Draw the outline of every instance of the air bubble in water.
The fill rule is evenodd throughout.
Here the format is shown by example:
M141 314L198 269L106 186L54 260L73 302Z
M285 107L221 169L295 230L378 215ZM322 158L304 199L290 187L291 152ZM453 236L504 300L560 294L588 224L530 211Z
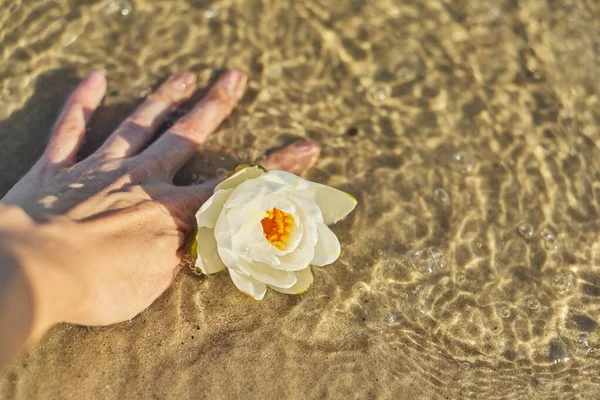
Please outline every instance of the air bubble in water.
M450 199L448 194L444 189L440 188L436 188L433 193L434 200L440 203L444 204L448 203Z
M578 345L582 347L589 347L589 336L587 333L584 333L577 335L576 340Z
M557 236L550 229L546 228L540 232L540 235L544 241L545 247L549 250L554 250L558 248L559 242Z
M130 14L133 9L133 5L131 0L110 0L103 6L102 10L105 15L108 15L117 12L122 16L126 16Z
M197 175L192 178L194 183L196 184L200 184L204 183L209 179L205 176L203 175Z
M354 290L359 293L366 293L370 291L370 287L364 282L359 282L354 286Z
M415 312L419 315L425 315L426 312L424 306L421 304L415 304L413 308Z
M222 167L220 167L216 169L216 176L221 177L225 176L227 174L228 170Z
M404 269L401 264L392 259L387 259L385 258L381 260L381 264L378 270L378 274L386 279L392 278L396 278L400 277L403 273Z
M464 153L458 152L453 157L453 162L456 168L462 173L467 174L473 171L475 167L476 163L476 159L472 154L468 153Z
M212 19L218 17L220 13L220 9L218 8L209 8L211 9L207 9L204 13L205 18L210 19Z
M534 233L534 229L532 225L526 222L523 222L519 224L518 229L519 233L524 237L526 238L530 238L532 237Z
M570 292L574 282L574 275L570 272L561 272L553 277L552 282L552 287L560 293L566 293Z
M117 5L117 1L115 0L110 0L102 7L102 11L106 14L109 14L113 12Z
M431 273L439 270L445 267L445 261L443 255L440 250L434 247L430 247L425 249L417 249L410 251L409 256L410 261L413 266L417 270L422 273Z
M533 309L534 310L539 308L540 304L539 300L538 299L534 297L531 297L527 299L526 304L529 309Z
M389 96L389 88L385 86L379 85L374 85L367 90L367 100L374 105L378 105L385 101Z
M558 340L553 340L550 344L550 358L552 362L556 364L559 363L563 363L569 361L569 357L566 351L562 342Z
M419 285L412 290L412 294L417 295L419 295L423 293L424 287L425 286Z

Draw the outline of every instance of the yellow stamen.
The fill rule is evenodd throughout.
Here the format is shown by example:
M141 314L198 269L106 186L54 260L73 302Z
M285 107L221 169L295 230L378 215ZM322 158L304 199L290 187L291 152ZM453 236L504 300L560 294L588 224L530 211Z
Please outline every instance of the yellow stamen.
M284 250L287 245L290 238L290 235L293 231L295 221L293 216L276 208L274 208L265 212L265 216L261 221L264 234L268 242L280 250Z

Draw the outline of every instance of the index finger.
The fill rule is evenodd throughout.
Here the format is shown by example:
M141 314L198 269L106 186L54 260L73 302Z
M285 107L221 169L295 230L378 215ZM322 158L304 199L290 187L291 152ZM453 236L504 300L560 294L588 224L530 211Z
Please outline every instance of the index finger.
M193 109L180 119L166 132L142 153L139 157L154 159L158 158L164 160L161 164L168 175L173 175L193 154L201 144L205 142L209 135L215 131L222 122L232 111L245 92L247 83L247 76L240 70L229 70L218 78L215 84L211 87L206 95L195 105Z

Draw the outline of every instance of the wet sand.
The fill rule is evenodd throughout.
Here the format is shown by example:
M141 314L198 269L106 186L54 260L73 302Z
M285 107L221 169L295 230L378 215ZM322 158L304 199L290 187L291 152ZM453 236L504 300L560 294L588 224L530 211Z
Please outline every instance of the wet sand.
M323 143L323 157L307 177L354 193L360 205L349 218L333 227L342 242L342 258L328 268L314 268L315 284L305 295L287 296L270 291L261 303L239 293L225 274L201 278L186 270L156 303L132 321L103 329L60 325L12 365L0 381L0 398L211 398L266 398L449 399L468 398L595 399L600 391L600 172L599 91L600 4L592 0L539 1L325 1L114 1L56 1L4 1L0 8L0 193L5 193L39 156L61 102L86 73L95 67L106 71L110 89L104 105L94 119L84 153L92 150L150 89L171 73L192 69L204 83L221 67L236 67L249 71L251 88L239 108L177 178L181 183L255 158L268 149L301 137Z

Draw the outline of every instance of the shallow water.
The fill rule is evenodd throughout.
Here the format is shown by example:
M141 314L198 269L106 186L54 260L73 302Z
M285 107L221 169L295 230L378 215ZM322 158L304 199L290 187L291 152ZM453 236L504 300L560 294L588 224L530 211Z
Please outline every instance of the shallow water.
M206 83L217 68L240 67L251 75L250 90L239 108L180 175L180 181L214 173L218 165L229 168L299 136L323 143L323 157L308 177L346 190L357 196L360 205L349 218L333 227L344 245L341 259L329 268L315 268L315 286L301 297L270 293L258 303L237 292L226 274L202 279L185 270L162 298L132 321L108 328L57 327L12 366L0 382L0 398L439 398L597 398L600 388L600 213L599 101L600 3L594 0L462 1L271 0L173 1L89 1L1 0L0 19L0 194L5 193L39 156L59 105L81 76L96 67L108 72L109 96L92 126L86 150L93 149L148 91L170 73L191 69Z

